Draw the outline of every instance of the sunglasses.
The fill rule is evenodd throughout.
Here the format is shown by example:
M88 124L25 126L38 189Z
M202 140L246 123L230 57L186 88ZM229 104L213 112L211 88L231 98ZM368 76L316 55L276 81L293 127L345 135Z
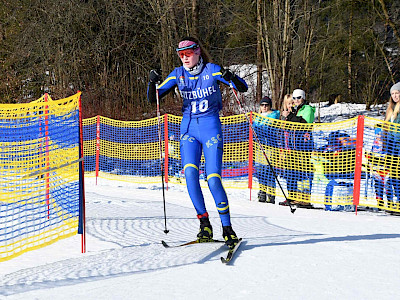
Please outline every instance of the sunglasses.
M269 104L263 103L264 104L260 104L260 106L271 106Z
M185 57L183 56L189 57L193 56L195 54L195 50L193 49L185 49L187 50L182 50L177 52L179 57L182 59Z
M295 100L299 100L302 99L302 96L299 96L295 97L291 97Z

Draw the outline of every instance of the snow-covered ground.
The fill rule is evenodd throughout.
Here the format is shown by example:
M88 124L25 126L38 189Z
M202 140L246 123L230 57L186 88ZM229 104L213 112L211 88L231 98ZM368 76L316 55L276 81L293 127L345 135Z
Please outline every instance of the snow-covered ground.
M328 102L321 102L321 104L315 103L310 104L316 107L315 117L315 121L318 121L318 117L320 116L320 122L325 123L336 122L345 120L361 115L383 120L385 115L386 109L386 104L381 105L377 105L373 107L368 111L365 110L365 104L339 103L328 106Z
M97 187L93 178L86 178L87 253L82 254L79 235L58 242L47 247L26 253L9 261L0 263L0 299L211 299L397 299L400 292L400 246L399 217L388 215L383 212L375 213L363 211L356 213L298 209L293 215L287 207L249 201L249 190L227 189L231 210L233 226L236 232L244 241L231 265L223 265L219 258L227 253L225 247L218 244L205 244L166 249L159 243L163 239L173 245L193 239L198 232L198 221L185 187L171 184L166 192L168 234L164 234L163 206L161 185L139 185L99 179ZM341 103L329 108L322 107L321 114L328 121L337 120L340 114L356 112L375 117L379 116L379 112L366 112L353 104L346 108ZM221 239L221 230L218 214L209 191L204 189L206 202L214 229L214 237ZM257 191L253 190L251 199L256 199Z

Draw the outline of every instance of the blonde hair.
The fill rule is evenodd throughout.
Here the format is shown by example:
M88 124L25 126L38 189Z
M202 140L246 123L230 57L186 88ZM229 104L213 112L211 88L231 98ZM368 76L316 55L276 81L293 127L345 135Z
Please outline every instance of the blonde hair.
M392 97L390 97L388 105L386 112L385 121L389 121L390 122L393 118L393 120L396 119L397 115L399 114L400 108L400 102L396 103L393 101Z
M289 110L289 102L292 102L292 107L293 105L293 101L292 94L286 94L284 97L282 104L282 110Z

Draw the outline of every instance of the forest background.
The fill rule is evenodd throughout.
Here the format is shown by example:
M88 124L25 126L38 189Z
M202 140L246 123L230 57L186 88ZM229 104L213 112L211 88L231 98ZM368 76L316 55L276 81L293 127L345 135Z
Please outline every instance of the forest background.
M242 76L254 85L241 99L250 108L264 95L272 96L275 108L279 108L284 95L299 87L305 90L311 102L339 100L356 103L365 103L367 107L388 101L390 85L400 80L399 70L400 28L400 1L389 0L172 0L0 0L0 103L14 103L29 102L48 92L54 100L65 97L81 90L84 118L100 115L121 120L140 120L156 116L155 106L148 103L146 97L149 70L160 67L164 78L180 63L175 51L178 40L187 35L198 37L211 55L213 61L223 66L244 65L254 66ZM161 111L179 115L182 103L177 94L171 93L161 105ZM223 115L239 113L231 94L225 87Z

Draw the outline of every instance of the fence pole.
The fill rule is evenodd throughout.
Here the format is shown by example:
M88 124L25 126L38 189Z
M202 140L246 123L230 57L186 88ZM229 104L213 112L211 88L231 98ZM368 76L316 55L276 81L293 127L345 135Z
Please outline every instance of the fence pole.
M100 117L98 114L97 118L96 133L96 169L96 184L97 186L97 181L99 173L99 161L100 143Z
M79 166L80 176L80 210L82 230L81 239L81 252L86 254L86 222L85 217L86 219L85 204L85 199L84 176L84 160L82 159ZM79 159L84 158L83 137L83 131L82 114L81 95L79 95ZM80 91L77 92L80 93Z
M253 132L250 124L249 129L249 161L248 165L249 165L248 183L248 187L250 191L250 202L251 200L252 183L253 179ZM249 116L250 123L252 123L253 113L254 112L250 112L250 118Z
M357 208L359 204L361 184L362 157L363 143L364 125L364 121L365 119L363 115L359 115L361 116L358 116L357 125L356 149L355 166L354 178L353 199L353 203L355 206L355 212L357 216Z
M169 164L168 166L169 158L168 139L169 139L168 130L168 114L165 114L164 117L164 148L165 152L164 155L164 175L166 186L167 191L168 189L168 172Z
M48 170L50 165L49 160L49 134L48 129L49 131L49 126L48 113L49 115L48 105L46 103L45 109L45 165L47 170ZM47 218L49 219L50 212L49 211L50 196L49 179L49 172L45 173L46 190L46 194L47 214ZM48 101L48 95L49 94L45 93L45 97L44 99L45 103L49 102Z

